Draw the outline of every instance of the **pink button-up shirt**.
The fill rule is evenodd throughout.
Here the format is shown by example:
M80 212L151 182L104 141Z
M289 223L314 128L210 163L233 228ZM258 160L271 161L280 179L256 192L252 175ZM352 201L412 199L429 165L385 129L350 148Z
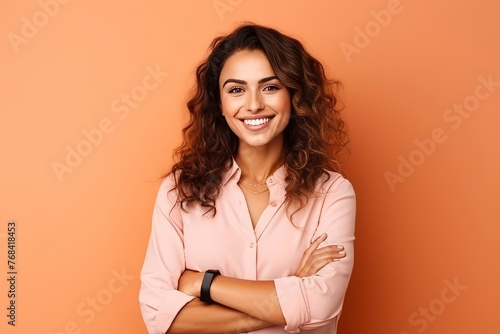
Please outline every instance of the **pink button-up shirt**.
M333 334L337 332L338 321L353 265L353 250L355 215L355 195L351 184L338 173L330 172L330 179L324 184L318 183L316 194L309 197L308 205L293 216L293 225L287 216L284 203L286 168L282 167L266 180L270 193L269 204L263 212L254 230L244 196L237 183L242 172L234 161L233 166L223 177L221 194L216 202L217 214L212 219L211 214L203 215L205 209L194 205L186 212L180 209L175 191L170 191L173 187L172 176L167 177L160 186L153 213L151 235L141 276L142 283L139 297L142 314L149 333L165 333L182 307L194 298L177 290L179 277L186 268L198 271L217 269L225 276L251 280L274 280L280 306L287 323L285 327L275 326L251 332L260 334L281 333L296 333L303 329L308 329L310 334ZM301 278L294 276L304 253L312 241L323 233L329 234L327 239L321 246L335 244L344 245L347 254L345 258L327 265L313 276ZM263 301L255 306L265 312L270 305Z

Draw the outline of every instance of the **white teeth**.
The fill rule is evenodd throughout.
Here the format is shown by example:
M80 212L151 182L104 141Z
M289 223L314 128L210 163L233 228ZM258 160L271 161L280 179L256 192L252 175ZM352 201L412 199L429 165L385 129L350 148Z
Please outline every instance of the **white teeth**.
M261 119L256 119L248 120L244 120L244 123L251 126L256 126L261 125L266 123L271 119L269 118L263 118Z

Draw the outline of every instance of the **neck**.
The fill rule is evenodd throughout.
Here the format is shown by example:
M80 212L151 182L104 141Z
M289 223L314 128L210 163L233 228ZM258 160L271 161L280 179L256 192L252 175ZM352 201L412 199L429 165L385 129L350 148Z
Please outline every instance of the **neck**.
M251 183L258 184L264 183L268 176L272 174L284 164L284 158L283 141L281 140L271 145L267 145L259 147L249 146L241 142L235 159L241 170L242 178Z

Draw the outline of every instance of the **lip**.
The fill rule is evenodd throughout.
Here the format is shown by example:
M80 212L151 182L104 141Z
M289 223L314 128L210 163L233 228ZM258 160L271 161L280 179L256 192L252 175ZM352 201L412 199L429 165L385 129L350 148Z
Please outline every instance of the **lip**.
M271 119L274 118L275 115L259 115L257 116L253 116L241 118L239 118L240 121L249 120L258 119L267 118Z

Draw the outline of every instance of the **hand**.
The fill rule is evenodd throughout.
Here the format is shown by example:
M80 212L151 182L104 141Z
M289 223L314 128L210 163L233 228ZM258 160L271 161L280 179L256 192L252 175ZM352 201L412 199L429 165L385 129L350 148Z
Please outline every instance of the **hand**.
M205 273L190 270L186 269L182 274L180 278L179 277L179 282L177 290L187 294L194 297L198 298L200 297L200 293L202 282Z
M328 264L334 261L338 261L345 256L345 252L343 246L337 245L332 245L323 247L318 249L319 245L326 240L327 236L326 234L323 234L314 241L308 248L304 253L299 267L295 273L295 276L300 277L305 277L313 275L317 273L321 269Z

